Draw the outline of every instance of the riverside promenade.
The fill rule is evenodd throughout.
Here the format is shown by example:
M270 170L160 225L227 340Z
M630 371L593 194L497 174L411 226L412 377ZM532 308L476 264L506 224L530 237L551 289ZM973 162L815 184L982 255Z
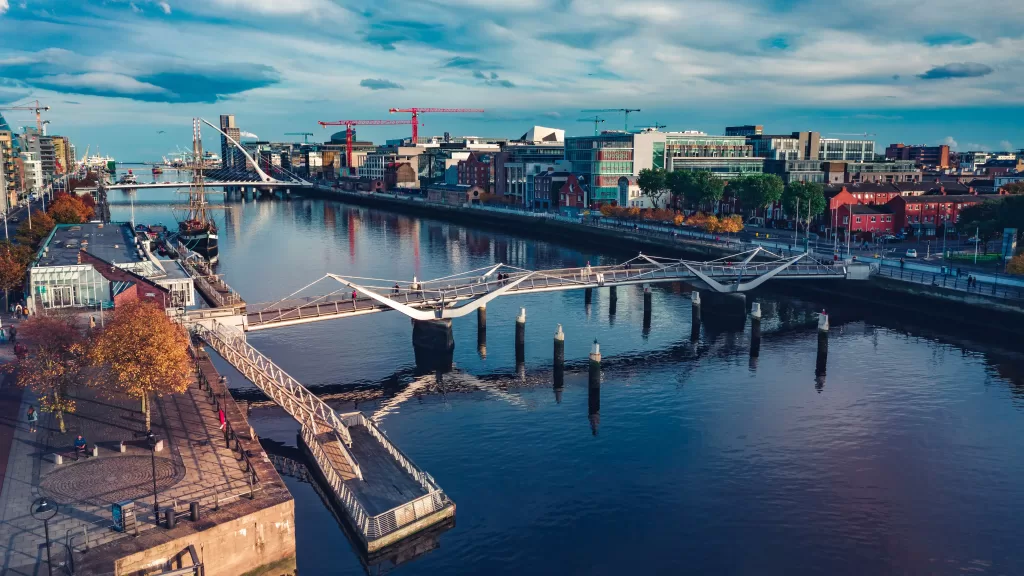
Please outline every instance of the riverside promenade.
M0 440L11 442L0 449L6 451L6 473L0 497L0 574L38 574L47 572L47 557L43 523L30 515L31 503L42 496L58 503L58 514L49 521L50 549L54 573L70 562L80 574L130 574L142 569L192 567L189 546L208 574L240 574L263 565L294 561L294 515L292 498L250 430L247 422L205 355L199 355L193 383L185 393L152 401L152 430L161 444L155 452L149 448L138 402L127 399L109 399L87 389L78 391L76 413L65 415L66 433L61 433L54 414L41 414L36 432L29 431L25 416L29 405L38 405L32 391L11 388L9 378L0 396ZM112 503L134 501L137 523L128 533L113 530ZM87 455L77 455L72 442L81 433L88 443ZM190 503L197 503L199 520L190 520ZM165 525L170 509L174 509L174 528ZM160 515L154 514L154 478ZM218 415L222 408L226 416L223 430Z

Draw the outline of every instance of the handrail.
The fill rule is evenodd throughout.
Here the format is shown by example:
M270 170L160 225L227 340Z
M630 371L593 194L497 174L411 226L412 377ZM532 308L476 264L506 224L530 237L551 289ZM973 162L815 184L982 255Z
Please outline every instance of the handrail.
M353 492L349 490L335 469L333 464L327 456L320 444L316 439L314 430L304 424L301 428L301 435L305 444L323 473L325 478L349 514L354 524L365 534L367 532L369 516L365 509L355 496Z
M362 471L354 456L349 449L352 444L352 439L347 427L335 411L256 349L246 343L242 332L214 321L215 330L198 323L193 324L192 330L211 346L289 414L305 425L313 425L318 419L335 431L341 439L341 450L357 477L362 478Z

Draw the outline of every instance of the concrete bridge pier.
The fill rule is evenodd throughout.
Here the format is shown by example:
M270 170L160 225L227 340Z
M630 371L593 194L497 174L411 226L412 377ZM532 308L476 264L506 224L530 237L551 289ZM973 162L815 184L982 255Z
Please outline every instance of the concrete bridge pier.
M520 313L516 318L515 329L515 347L516 363L523 363L525 359L525 335L526 313L525 308L521 308Z
M554 336L553 353L553 372L554 380L553 385L556 403L560 403L564 386L564 332L560 323Z
M599 345L595 338L589 358L588 403L588 416L593 436L597 435L600 422L600 411L601 357Z
M746 295L742 293L726 293L708 292L703 294L703 319L705 326L705 332L717 333L722 332L741 332L745 329L747 312L746 303Z
M824 310L819 316L818 325L818 337L816 361L815 374L815 388L820 393L823 389L825 381L827 365L829 332L829 319Z
M477 337L478 353L481 358L486 358L486 306L482 306L477 309L478 333Z
M447 371L451 370L454 344L450 319L433 319L431 320L413 320L413 344L417 367L425 369Z

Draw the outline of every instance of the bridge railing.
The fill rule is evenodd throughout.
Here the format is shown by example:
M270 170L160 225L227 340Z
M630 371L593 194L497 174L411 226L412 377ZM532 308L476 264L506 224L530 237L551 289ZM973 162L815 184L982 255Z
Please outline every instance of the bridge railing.
M368 532L370 516L352 491L348 488L316 437L315 429L311 426L303 425L301 429L301 436L304 443L308 448L327 482L348 514L353 523L365 536Z
M191 327L194 333L206 342L259 388L292 416L304 424L313 428L318 420L335 430L342 440L342 452L358 477L362 476L361 469L348 448L352 445L351 436L341 417L331 408L268 358L246 343L244 334L239 330L214 322L212 329L198 323Z

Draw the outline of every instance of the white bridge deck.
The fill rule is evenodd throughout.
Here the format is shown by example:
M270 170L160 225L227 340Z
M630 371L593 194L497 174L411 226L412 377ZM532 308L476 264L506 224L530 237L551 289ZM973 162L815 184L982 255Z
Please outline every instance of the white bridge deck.
M531 271L501 265L436 280L417 282L368 279L345 277L329 274L299 292L323 280L336 280L343 287L328 294L305 297L291 296L276 302L248 305L244 325L249 331L397 310L415 319L452 318L468 314L492 299L504 295L570 290L625 285L650 284L683 281L702 284L716 292L743 292L753 289L771 278L788 279L842 280L867 274L850 274L850 265L819 262L807 255L756 262L752 259L766 250L759 248L746 253L710 262L697 262L656 258L642 255L619 265ZM351 296L353 291L358 295L354 300Z

